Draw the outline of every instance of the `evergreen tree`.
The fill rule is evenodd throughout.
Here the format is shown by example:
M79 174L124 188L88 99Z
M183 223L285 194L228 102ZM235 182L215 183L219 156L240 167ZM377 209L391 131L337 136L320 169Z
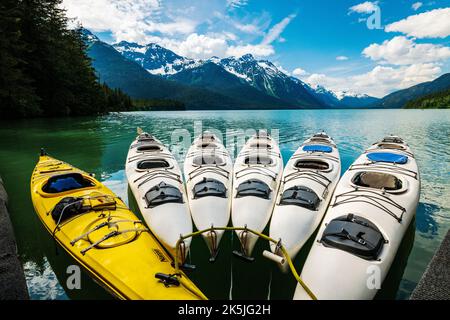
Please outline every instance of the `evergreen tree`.
M80 28L74 30L68 29L68 20L61 6L62 0L1 0L0 9L0 113L2 117L62 116L75 115L102 114L110 110L128 110L132 108L130 98L120 91L111 90L104 85L99 84L96 75L86 51L87 47Z
M21 38L21 30L20 30L22 11L16 0L2 0L0 3L0 117L19 117L29 115L38 115L42 112L39 106L39 98L35 93L32 78L25 74L22 70L26 67L26 63L23 58L28 49L27 45Z

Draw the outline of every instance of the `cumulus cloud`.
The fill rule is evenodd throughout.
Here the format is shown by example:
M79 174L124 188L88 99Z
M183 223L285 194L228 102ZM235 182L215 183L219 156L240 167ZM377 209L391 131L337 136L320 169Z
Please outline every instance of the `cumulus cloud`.
M295 68L292 72L293 75L297 77L301 78L305 76L309 75L309 73L303 69L299 67L297 68Z
M213 56L217 56L221 57L225 56L228 48L228 45L226 40L222 38L214 37L210 37L205 35L201 35L194 33L188 36L185 40L178 43L168 44L176 53L187 57L199 59L207 59Z
M363 50L363 55L375 61L397 65L404 65L422 63L426 63L442 61L450 58L450 47L446 47L441 45L429 44L418 44L406 37L402 36L397 36L390 40L386 40L381 44L372 44Z
M345 61L349 59L347 56L338 56L337 55L336 60L341 61Z
M241 56L245 54L251 54L257 57L266 57L274 54L275 52L273 46L260 44L255 45L249 44L245 44L247 45L238 45L234 46L234 45L230 46L226 52L227 57L228 56L237 56L237 57Z
M415 12L416 11L421 7L422 7L423 3L421 2L416 2L412 4L412 8Z
M377 2L366 1L366 2L361 3L353 6L349 8L349 13L355 12L357 13L361 13L368 14L373 12L377 10Z
M117 41L124 40L140 42L148 42L155 36L151 33L159 33L168 35L183 34L190 34L195 30L196 22L192 20L184 18L169 19L163 22L158 18L161 11L161 5L159 0L98 0L94 1L88 0L64 0L61 6L67 10L67 16L81 22L83 26L95 32L110 31Z
M390 24L385 27L385 32L400 32L412 37L421 38L444 38L450 35L450 8L444 8L442 9L436 9L407 17L407 18Z
M441 69L439 65L432 63L427 63L423 64L415 64L407 66L392 67L388 66L377 66L368 72L357 75L345 77L331 77L324 74L320 74L314 73L302 79L313 87L320 85L325 87L334 91L350 91L362 94L366 94L380 98L394 91L407 88L420 83L433 80L441 73Z

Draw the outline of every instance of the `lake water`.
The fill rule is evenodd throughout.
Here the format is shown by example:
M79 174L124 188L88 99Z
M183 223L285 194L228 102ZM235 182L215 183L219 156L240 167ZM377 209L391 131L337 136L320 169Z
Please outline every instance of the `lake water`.
M450 110L297 110L293 111L233 111L143 112L115 114L102 117L58 119L40 119L0 122L0 174L3 178L10 197L9 207L17 239L20 257L23 262L31 299L111 299L109 295L87 276L83 273L81 290L68 290L65 283L67 278L66 270L73 262L62 249L58 249L34 212L30 199L29 180L41 147L45 147L49 154L92 173L125 200L136 213L137 207L128 189L124 172L124 164L130 142L134 139L138 126L155 135L166 144L171 144L173 138L193 134L195 125L201 124L204 129L214 128L224 133L225 141L236 134L241 135L248 129L266 129L278 135L283 158L285 163L305 138L320 130L324 130L333 137L339 148L343 173L365 148L385 135L396 134L406 139L415 153L422 179L422 187L420 201L416 216L406 235L390 272L377 298L408 299L430 260L450 226ZM274 263L262 257L261 252L269 246L260 239L254 252L255 263L247 263L236 258L230 253L238 247L238 240L231 234L227 234L222 241L218 260L211 265L208 261L208 251L202 238L193 239L190 259L198 268L189 275L209 298L236 299L291 299L296 283L292 276L281 274ZM300 270L311 244L311 239L295 260L296 267ZM174 151L181 151L180 147L172 146Z

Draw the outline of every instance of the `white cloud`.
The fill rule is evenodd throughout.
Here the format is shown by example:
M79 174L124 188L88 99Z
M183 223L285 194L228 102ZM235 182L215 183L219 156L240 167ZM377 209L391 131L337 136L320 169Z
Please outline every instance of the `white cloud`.
M291 76L291 72L290 72L284 68L282 66L279 62L275 62L274 64L278 70L285 74L289 76Z
M344 61L350 59L346 56L338 56L337 55L336 60L340 61Z
M227 0L227 7L232 8L239 8L247 5L248 1L249 0Z
M144 43L149 41L155 36L150 34L157 32L165 35L186 34L190 34L195 30L196 22L192 20L184 18L168 19L161 21L159 17L161 10L161 4L159 0L64 0L62 5L67 11L67 16L75 19L81 22L83 26L95 32L110 31L116 41L124 40Z
M436 9L415 15L410 16L405 19L390 24L385 27L385 32L400 32L412 37L421 38L444 38L450 35L450 8L445 8L441 9Z
M416 2L412 4L412 8L415 12L416 11L421 7L422 7L423 3L421 2Z
M300 78L304 77L308 75L309 75L309 73L303 69L299 67L297 68L295 68L292 72L293 75Z
M227 51L228 47L227 41L223 38L211 37L205 35L201 35L194 33L190 35L184 40L178 43L172 43L170 46L170 43L168 47L180 55L192 58L201 59L207 59L213 56L221 57L225 56Z
M271 44L271 43L279 38L281 34L287 26L296 16L296 14L291 14L283 19L278 23L273 26L267 33L260 44L265 45Z
M435 79L441 73L441 69L439 65L430 63L424 64L415 64L408 66L393 67L385 66L376 66L371 71L357 75L345 77L330 77L324 74L312 74L307 77L303 77L303 80L308 83L313 87L320 85L325 87L334 91L350 91L361 94L366 94L380 98L394 91L407 88L416 84Z
M257 57L266 57L274 54L275 52L274 48L270 45L266 45L260 44L254 45L248 44L246 45L242 45L230 46L226 52L227 57L228 56L236 56L238 57L249 53Z
M377 2L373 2L367 1L366 2L355 5L349 8L349 12L364 13L366 14L371 13L377 10Z
M441 45L429 44L416 44L414 41L403 36L397 36L390 40L386 40L381 44L372 44L363 50L363 55L375 61L397 65L404 65L422 63L426 63L442 61L450 58L450 47L446 47Z
M253 24L243 24L236 22L235 21L234 26L235 28L245 33L252 34L262 34L262 32L258 26Z

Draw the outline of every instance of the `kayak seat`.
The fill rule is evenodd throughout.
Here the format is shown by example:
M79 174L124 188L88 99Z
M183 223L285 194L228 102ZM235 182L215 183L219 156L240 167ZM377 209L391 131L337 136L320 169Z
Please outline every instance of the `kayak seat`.
M372 172L369 171L365 172L360 172L356 174L352 180L353 183L358 186L379 189L384 189L390 191L400 190L403 186L402 181L393 175L385 173L377 172Z
M300 169L304 169L323 170L328 170L330 166L328 165L330 164L325 161L319 160L311 160L300 159L293 165L297 168Z
M368 159L374 162L382 162L398 164L406 164L408 160L408 156L393 153L385 152L375 152L371 153L368 153L367 156Z
M194 165L199 166L206 165L210 165L223 166L225 163L224 159L222 157L210 154L202 154L202 155L194 157L193 162Z
M170 203L183 203L183 197L181 191L176 187L172 185L164 183L165 182L160 182L159 184L153 187L146 193L144 198L149 208L152 208L163 204Z
M284 191L281 197L280 205L293 205L302 207L306 208L310 210L316 211L319 205L321 200L313 190L305 186L294 186Z
M248 156L244 159L244 163L247 165L270 165L273 163L273 159L271 157L264 155L259 154L255 155Z
M313 145L305 145L302 149L303 151L310 152L316 152L331 153L332 151L332 147L324 145L315 144Z
M327 225L321 238L321 242L324 246L337 249L342 250L367 260L377 260L384 244L385 240L383 236L377 227L373 223L366 219L356 215L348 214L349 215L339 217L330 221Z
M238 186L237 189L236 198L239 198L248 196L252 196L261 198L265 199L269 199L269 198L271 191L270 187L267 184L260 180L256 179L250 179L246 181L245 181Z
M52 177L48 179L47 183L43 186L42 190L47 193L59 193L67 191L85 188L95 186L93 182L85 178L82 174L78 173L71 173L69 174L65 174Z
M160 159L146 159L148 160L143 160L137 163L137 169L143 170L161 168L168 168L171 166L170 165L166 160Z
M227 190L224 184L221 182L215 179L209 178L204 177L202 181L197 183L194 187L193 190L194 197L195 199L208 196L213 196L217 197L226 198L226 194Z

